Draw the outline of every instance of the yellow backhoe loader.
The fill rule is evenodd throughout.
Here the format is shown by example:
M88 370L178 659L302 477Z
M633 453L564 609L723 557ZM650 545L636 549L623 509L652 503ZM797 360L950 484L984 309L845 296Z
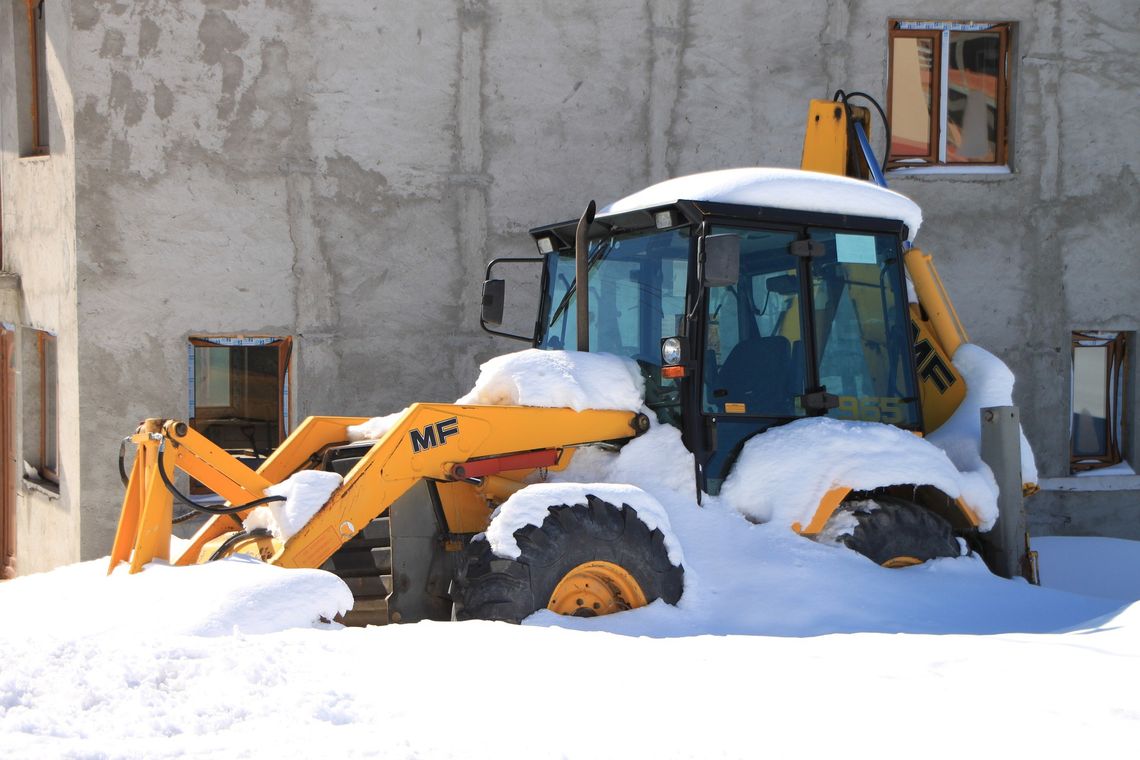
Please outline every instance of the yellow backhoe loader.
M598 216L592 204L579 219L532 229L540 255L531 259L499 259L488 265L481 324L490 333L523 339L536 348L607 352L636 360L646 380L645 403L660 423L676 426L693 457L698 494L717 494L745 442L775 426L816 415L889 424L921 435L939 427L962 402L966 385L950 360L966 336L928 256L910 245L907 224L897 215L851 214L683 197L629 205ZM564 469L581 446L617 447L650 429L650 418L638 412L418 403L410 406L378 440L350 442L346 430L364 418L309 417L254 471L181 421L149 419L127 441L136 449L110 563L136 572L155 559L188 566L243 552L284 567L325 567L346 579L357 600L348 622L377 623L456 618L520 619L542 608L569 615L597 615L642 606L659 598L674 604L683 593L683 568L670 562L660 531L646 527L635 505L586 498L581 504L553 505L543 523L521 529L519 557L497 556L483 536L494 508L526 486L533 472ZM793 529L817 537L843 505L875 497L881 507L873 520L863 518L846 543L882 565L905 565L960 553L957 535L976 542L980 518L974 506L920 481L863 492L832 483L811 518ZM861 179L872 194L880 171L866 143L870 114L839 97L810 103L801 169ZM340 473L344 480L306 525L288 538L242 524L253 508L274 500L265 490L306 469ZM506 263L541 269L541 298L531 335L507 334L502 327L506 285L493 271ZM177 557L170 555L174 503L194 504L174 484L180 470L225 499L225 506L194 507L211 515Z

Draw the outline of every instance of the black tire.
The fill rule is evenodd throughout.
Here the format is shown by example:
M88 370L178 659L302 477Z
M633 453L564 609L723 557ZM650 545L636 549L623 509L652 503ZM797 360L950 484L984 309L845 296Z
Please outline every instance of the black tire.
M906 500L888 496L876 496L867 501L854 503L844 510L855 517L858 524L850 534L839 536L838 541L880 565L894 567L915 564L911 559L923 562L944 557L957 557L961 555L961 547L949 523L929 510Z
M589 494L585 504L552 506L541 526L527 525L514 533L521 554L516 560L495 556L485 538L474 540L468 545L458 577L455 616L458 620L482 619L517 623L538 610L546 608L556 587L573 570L586 563L600 561L617 565L636 580L648 603L660 598L673 605L681 596L683 585L683 567L670 563L661 530L650 531L631 505L618 507ZM579 614L594 614L588 609L582 609Z

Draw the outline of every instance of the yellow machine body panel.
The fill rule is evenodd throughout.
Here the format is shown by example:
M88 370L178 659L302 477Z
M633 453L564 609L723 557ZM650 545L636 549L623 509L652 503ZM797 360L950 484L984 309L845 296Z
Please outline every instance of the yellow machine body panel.
M855 120L862 124L868 136L870 135L870 112L865 108L849 106L834 101L814 99L810 101L801 159L801 169L862 179L871 176L865 162L860 161L853 167L849 142L851 137L848 115L848 108Z

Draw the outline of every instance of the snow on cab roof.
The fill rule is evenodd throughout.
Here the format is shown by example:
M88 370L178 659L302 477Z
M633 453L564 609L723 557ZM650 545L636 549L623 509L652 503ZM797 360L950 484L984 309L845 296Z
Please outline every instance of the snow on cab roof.
M651 186L608 205L600 211L600 215L613 214L669 204L681 200L708 201L816 212L842 214L899 220L908 227L910 241L916 236L922 220L921 208L907 197L869 182L835 175L791 169L757 168L737 168L695 174L668 180Z

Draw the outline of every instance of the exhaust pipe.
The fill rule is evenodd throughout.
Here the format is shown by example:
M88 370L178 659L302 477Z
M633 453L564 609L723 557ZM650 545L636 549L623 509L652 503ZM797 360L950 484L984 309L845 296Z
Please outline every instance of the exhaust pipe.
M575 282L577 314L576 328L577 336L577 350L583 352L589 351L589 313L588 268L589 228L595 218L596 204L592 199L577 224L575 239L575 263L576 267Z

